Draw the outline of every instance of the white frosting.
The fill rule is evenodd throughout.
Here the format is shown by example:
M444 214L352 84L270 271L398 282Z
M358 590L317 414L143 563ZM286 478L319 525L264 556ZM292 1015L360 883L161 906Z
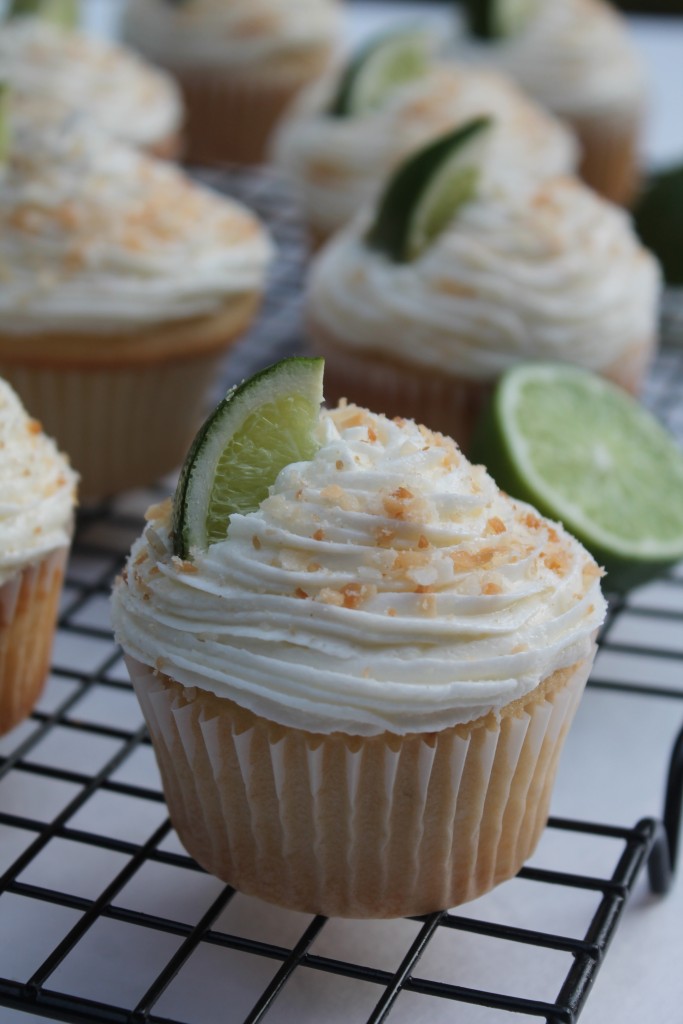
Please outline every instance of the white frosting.
M514 77L532 96L556 112L571 115L628 111L641 103L645 90L644 66L629 36L625 23L612 6L602 0L540 0L537 14L520 33L507 39L484 42L456 40L455 54L458 58L490 63Z
M15 124L9 162L0 180L0 318L3 334L70 332L115 334L220 311L230 297L261 290L272 246L255 216L239 204L192 183L179 169L117 143L77 118L41 123L21 119Z
M367 223L361 217L327 244L313 266L309 283L308 310L314 329L331 333L337 343L361 350L373 351L481 381L491 379L522 358L571 362L596 371L611 367L624 353L655 338L660 275L656 260L639 244L626 213L603 200L578 181L560 177L539 185L503 189L494 184L481 189L478 197L463 205L444 232L414 262L398 264L364 244Z
M53 441L41 432L40 424L28 416L17 397L8 384L0 378L0 586L28 565L37 563L53 551L70 545L77 477L70 467L67 459L59 453Z
M173 136L180 130L182 122L182 105L177 87L169 75L146 64L133 54L121 48L73 31L67 31L38 18L17 18L0 26L0 79L11 83L12 91L60 100L71 109L88 113L95 118L101 129L114 137L138 146L152 146Z
M268 63L274 59L295 57L320 48L332 49L340 31L340 9L337 0L200 0L186 0L176 3L165 0L129 0L124 19L124 38L163 65L175 68L209 67L252 70L255 64L268 72Z
M286 171L299 190L306 217L318 229L328 233L349 221L359 208L371 202L389 173L411 152L436 137L479 115L493 116L496 125L491 137L491 165L498 167L502 175L510 176L520 171L539 180L573 171L578 159L577 143L567 129L522 94L511 81L491 71L440 63L433 66L423 78L397 89L379 109L358 116L334 117L326 113L337 86L335 79L313 84L295 102L281 123L272 148L275 161Z
M228 537L186 563L170 556L167 509L149 510L152 522L134 546L125 573L114 590L113 619L117 636L127 653L184 684L209 690L282 724L327 733L338 730L354 734L433 730L474 719L529 692L550 674L587 656L605 610L597 567L585 550L562 530L501 493L482 467L470 466L453 442L408 421L391 421L351 406L320 415L320 449L312 460L285 467L257 512L232 516Z

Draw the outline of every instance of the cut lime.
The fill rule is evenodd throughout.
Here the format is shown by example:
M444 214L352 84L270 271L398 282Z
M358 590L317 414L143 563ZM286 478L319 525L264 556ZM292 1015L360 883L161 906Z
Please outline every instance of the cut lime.
M429 61L429 40L425 33L414 30L399 30L374 39L361 48L348 64L342 76L335 96L328 112L333 116L341 117L358 115L380 107L391 93L400 86L423 76L426 72Z
M266 497L280 470L290 463L312 458L318 446L314 436L322 395L323 360L318 358L291 358L270 366L229 391L198 432L182 468L174 500L173 517L174 552L184 559L190 558L191 548L204 549L227 536L230 515L254 511Z
M7 17L12 18L24 16L37 16L44 20L57 24L65 28L75 28L79 21L79 0L10 0Z
M504 39L512 37L522 32L540 9L540 0L465 0L464 5L469 29L473 35L486 39Z
M660 172L649 180L634 209L635 227L642 241L660 259L668 285L683 286L683 246L681 242L683 235L683 165Z
M480 177L484 145L491 122L489 118L477 118L432 142L408 158L391 177L380 200L376 218L366 237L368 245L383 252L397 262L406 262L418 258L451 221L460 207L475 196Z
M607 589L622 591L654 575L683 557L683 454L657 421L630 396L604 379L577 368L556 364L523 364L506 372L498 383L491 405L478 427L469 454L473 460L485 464L501 489L536 506L545 516L561 521L607 570Z

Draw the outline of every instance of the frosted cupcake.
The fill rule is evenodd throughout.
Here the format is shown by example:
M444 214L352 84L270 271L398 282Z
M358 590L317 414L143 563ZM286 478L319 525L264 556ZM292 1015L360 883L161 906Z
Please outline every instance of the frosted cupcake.
M340 73L310 87L294 103L281 122L272 147L274 159L295 184L314 244L320 242L353 218L358 209L373 201L391 171L411 152L450 129L482 114L495 117L496 129L491 143L494 156L511 176L520 170L541 179L573 171L578 161L578 149L572 133L522 94L505 76L486 70L437 61L428 56L428 43L423 38L421 63L418 36L399 33L381 38L359 54ZM339 93L348 87L349 76L373 73L370 64L388 64L388 49L401 46L413 48L412 79L387 84L378 96L340 104Z
M439 185L441 170L449 162L447 137L417 154L397 171L373 214L362 215L330 242L312 265L306 302L307 327L314 349L327 359L327 393L333 401L342 396L366 405L382 403L388 414L407 414L452 435L466 449L472 428L498 377L508 366L523 360L554 360L575 364L604 375L636 394L656 345L660 274L656 261L638 242L626 214L574 179L563 177L541 183L510 178L485 151L477 150L464 170L469 191L451 215L435 194L436 213L446 214L428 239L413 224L434 189L451 189L447 176ZM414 168L421 161L430 171L416 187ZM400 250L401 243L417 234L417 251Z
M247 330L258 307L271 251L269 240L256 218L240 205L197 186L172 165L151 159L115 142L89 125L68 120L37 125L32 119L15 123L8 162L0 179L0 374L7 378L71 458L82 479L82 497L101 498L126 487L147 484L179 463L203 412L206 395L230 346Z
M593 659L594 636L605 611L596 564L567 533L501 493L482 467L469 465L451 440L417 425L344 405L320 415L315 431L318 448L310 459L286 465L255 510L230 516L227 536L203 549L191 547L189 561L174 556L169 503L148 511L149 523L113 593L113 620L153 739L173 823L189 852L208 870L240 890L300 911L355 917L385 917L424 913L470 900L515 873L533 850L545 824L557 759Z
M180 94L172 78L163 71L155 69L124 48L89 37L75 30L64 28L37 17L17 17L0 25L0 80L10 82L14 93L60 102L68 109L93 116L102 130L116 139L161 157L173 157L180 154L183 112Z
M124 21L124 36L130 44L175 75L182 88L188 112L187 158L194 163L229 161L252 163L262 161L269 135L286 105L301 88L317 78L330 63L340 31L338 0L197 0L169 3L165 0L130 0Z
M583 155L581 173L586 182L608 199L626 204L635 196L639 175L639 135L644 113L646 88L643 64L622 18L610 4L599 0L541 0L528 4L526 15L516 20L506 19L505 12L520 6L513 0L472 0L464 6L472 10L469 25L480 37L478 41L458 39L454 52L458 57L491 63L515 78L530 95L570 123L580 141ZM498 7L502 19L497 25L493 13Z
M59 453L54 443L42 433L41 425L29 416L8 384L0 378L0 735L10 730L29 713L40 695L48 670L61 585L72 532L77 478L66 458Z

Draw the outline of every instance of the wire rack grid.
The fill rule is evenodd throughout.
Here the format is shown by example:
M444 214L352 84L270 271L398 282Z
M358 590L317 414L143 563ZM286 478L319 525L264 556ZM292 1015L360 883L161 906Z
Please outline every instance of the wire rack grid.
M150 742L109 625L107 595L132 541L140 532L144 507L170 492L171 480L81 512L67 577L51 673L46 692L31 718L0 742L0 1005L55 1020L110 1024L274 1024L340 1019L344 1024L461 1021L495 1024L524 1019L570 1024L577 1020L634 884L647 864L654 892L667 890L675 858L683 782L683 731L673 752L664 814L628 827L552 818L538 856L489 900L417 919L386 922L343 922L282 911L240 895L204 873L183 851L168 820ZM602 635L594 687L683 700L683 574L680 567L634 599L613 601ZM259 326L229 360L220 388L280 356L301 351L300 304L305 258L304 237L283 185L273 176L217 171L201 175L209 184L244 198L269 223L280 252ZM672 432L683 438L683 352L664 350L649 380L646 399ZM515 981L522 961L530 958L538 979L531 991L519 991ZM532 890L542 891L542 913L533 921L522 913ZM565 867L544 865L543 847L561 848ZM662 669L646 679L636 669L645 656ZM633 619L645 620L648 643L634 640Z

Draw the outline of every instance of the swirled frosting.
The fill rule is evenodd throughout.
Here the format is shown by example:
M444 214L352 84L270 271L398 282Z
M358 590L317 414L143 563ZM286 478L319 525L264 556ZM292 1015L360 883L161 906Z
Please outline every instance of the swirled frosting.
M453 441L408 421L388 419L353 406L342 406L319 417L320 449L311 461L286 466L257 511L231 517L228 537L185 563L170 554L169 507L151 509L149 526L134 547L113 597L113 618L118 639L129 654L186 685L207 689L284 725L325 733L341 730L352 734L401 733L437 729L474 719L531 691L547 676L588 656L605 608L599 585L600 570L582 547L559 527L501 493L482 467L469 465Z
M254 64L269 72L269 62L301 56L319 48L330 49L335 45L340 29L340 9L337 0L233 0L189 0L176 4L160 0L132 0L126 10L123 29L125 38L159 63L174 68L208 67L253 69Z
M77 478L65 456L59 453L54 442L43 434L39 423L28 416L17 396L6 382L0 379L0 586L25 566L36 563L52 552L70 544Z
M169 75L144 63L140 58L118 46L95 39L75 31L68 31L39 18L16 18L0 26L0 79L9 82L14 92L58 99L73 110L89 113L104 131L116 138L137 146L152 146L174 136L181 128L183 114L179 91Z
M359 208L371 202L390 171L411 152L441 134L479 115L493 116L495 125L491 140L491 164L507 177L521 171L540 180L574 170L578 156L576 141L567 129L522 94L511 81L495 72L436 62L423 78L397 89L380 108L357 116L335 117L326 113L337 85L331 78L313 85L297 99L278 129L273 148L274 161L285 170L299 190L306 218L317 228L328 233L349 221Z
M3 334L77 332L114 334L218 312L232 296L261 291L271 252L270 242L255 216L239 204L195 184L174 166L152 159L110 139L89 123L74 118L37 120L19 117L14 125L10 157L0 181L0 317Z
M624 353L655 338L660 279L657 262L638 242L627 215L572 178L556 178L539 185L517 182L513 188L484 183L477 198L463 205L448 227L416 261L401 264L367 247L364 240L367 224L362 217L338 234L317 258L310 275L307 304L313 331L327 332L338 344L445 370L470 379L489 380L520 359L560 360L598 371L611 367Z
M454 53L459 58L494 64L517 80L529 94L554 111L565 115L615 112L641 103L645 92L645 78L643 64L629 37L624 21L611 5L601 0L541 0L536 14L523 31L506 40L482 43L457 39Z

